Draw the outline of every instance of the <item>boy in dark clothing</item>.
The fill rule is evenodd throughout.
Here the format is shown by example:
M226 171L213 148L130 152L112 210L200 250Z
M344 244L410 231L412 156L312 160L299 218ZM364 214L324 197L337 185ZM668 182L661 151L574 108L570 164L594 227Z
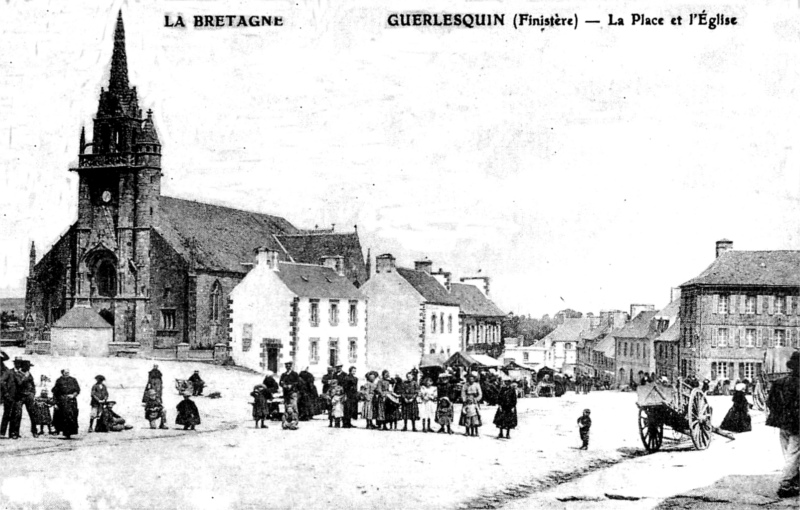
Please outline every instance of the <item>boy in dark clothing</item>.
M590 409L585 409L582 416L578 418L577 423L579 427L579 431L582 442L581 450L587 450L589 442L589 433L592 422L590 416Z

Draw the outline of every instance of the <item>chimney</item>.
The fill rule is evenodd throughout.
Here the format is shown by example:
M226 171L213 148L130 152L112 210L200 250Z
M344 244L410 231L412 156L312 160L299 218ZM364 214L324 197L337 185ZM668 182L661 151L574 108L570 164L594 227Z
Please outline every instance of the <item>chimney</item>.
M449 293L451 289L451 272L445 272L442 268L438 268L440 269L436 272L430 273Z
M670 293L670 302L672 302L680 299L681 293L681 289L678 287L672 287Z
M340 276L344 276L344 260L343 256L336 255L334 256L324 256L322 259L322 264L323 266L331 269L335 272Z
M385 273L392 273L395 269L395 259L392 255L387 253L388 254L383 254L376 257L376 261L375 270L376 274Z
M487 276L477 276L473 277L464 277L460 278L460 282L476 286L486 297L489 297L490 278Z
M425 260L415 261L415 270L418 271L424 272L430 275L432 271L432 262L426 258Z
M716 256L718 259L720 255L728 251L733 250L733 241L725 239L723 239L716 242Z
M263 246L255 249L256 257L256 267L265 267L276 272L279 270L278 263L278 252L267 247Z

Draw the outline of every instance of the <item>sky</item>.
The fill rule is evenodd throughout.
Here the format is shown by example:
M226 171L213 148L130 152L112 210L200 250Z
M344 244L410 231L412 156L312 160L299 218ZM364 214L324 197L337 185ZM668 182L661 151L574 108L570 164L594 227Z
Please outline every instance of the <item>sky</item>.
M640 4L618 2L386 1L315 2L183 0L114 1L105 6L74 2L7 2L1 5L0 70L0 296L23 295L31 240L41 256L77 217L77 176L67 169L76 164L81 126L89 132L100 89L107 84L117 10L122 9L126 27L129 75L143 109L152 108L162 145L162 194L279 215L301 228L335 225L337 232L357 228L365 251L393 254L405 267L425 256L457 278L478 273L492 277L491 296L504 311L540 316L566 308L595 313L602 309L627 309L632 302L666 306L671 288L693 278L713 261L716 240L728 237L739 250L800 249L800 92L800 9L795 2L734 2L718 8L698 2L661 3L646 14L670 17L704 10L738 16L738 25L711 29L696 26L633 27L628 22ZM506 12L506 26L486 28L388 28L389 12ZM285 27L260 28L177 29L164 27L164 17L179 14L269 14L285 18ZM600 19L602 24L544 30L510 27L514 12ZM609 13L624 17L626 27L606 26Z

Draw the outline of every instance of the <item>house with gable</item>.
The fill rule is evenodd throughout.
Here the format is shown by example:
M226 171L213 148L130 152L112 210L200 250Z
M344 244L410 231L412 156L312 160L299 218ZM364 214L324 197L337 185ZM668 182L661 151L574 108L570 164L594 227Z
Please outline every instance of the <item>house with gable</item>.
M293 361L298 372L307 367L313 375L320 377L326 373L327 367L339 364L355 367L363 377L367 363L367 302L363 293L347 278L342 256L323 257L323 265L304 264L280 261L279 251L267 247L257 249L256 265L231 292L229 302L230 328L230 354L235 363L262 373L268 370L278 372L286 361Z
M369 301L368 368L376 370L388 369L393 372L404 373L419 364L423 354L452 354L462 349L459 313L459 303L429 271L428 261L418 261L413 269L397 267L395 258L390 254L376 256L375 272L360 289Z

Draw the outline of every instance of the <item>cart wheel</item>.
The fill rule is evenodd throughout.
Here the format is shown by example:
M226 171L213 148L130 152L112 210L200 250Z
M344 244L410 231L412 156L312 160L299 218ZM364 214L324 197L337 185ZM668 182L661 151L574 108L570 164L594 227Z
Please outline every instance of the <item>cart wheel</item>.
M658 422L655 416L652 412L648 412L646 408L640 407L638 420L640 436L645 449L649 452L654 452L659 450L663 442L664 426L663 422Z
M707 449L710 444L712 436L711 409L703 392L696 388L690 393L688 420L691 438L696 449L701 450Z

